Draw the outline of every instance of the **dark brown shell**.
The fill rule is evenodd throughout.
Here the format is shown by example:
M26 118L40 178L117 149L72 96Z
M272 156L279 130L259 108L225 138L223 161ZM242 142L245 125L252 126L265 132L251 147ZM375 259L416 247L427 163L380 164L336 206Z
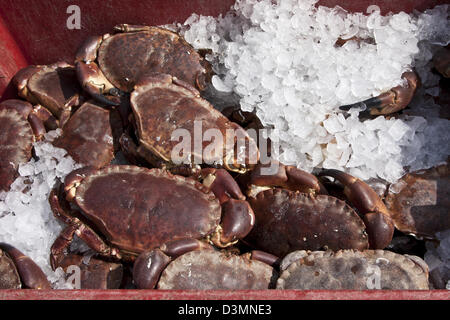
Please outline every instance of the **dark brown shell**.
M172 141L171 136L175 130L184 130L189 133L191 151L193 156L201 156L204 150L202 161L207 163L220 162L233 150L235 143L234 139L226 139L227 135L235 133L240 129L243 135L240 142L244 141L252 145L246 145L245 151L258 152L255 142L237 125L231 122L205 99L201 98L196 90L187 86L168 75L159 74L147 79L144 83L137 85L130 99L137 126L140 143L164 161L170 162L173 148L181 143L177 138ZM222 135L224 141L203 141L203 136L199 136L194 130L195 121L201 123L202 134L209 130L219 131ZM247 163L248 158L239 157L242 162ZM198 142L202 150L197 151L195 147ZM217 151L209 153L207 149ZM201 140L195 143L194 139Z
M98 50L97 60L100 68L108 80L116 87L123 91L131 92L134 86L142 75L154 72L161 73L170 74L185 82L195 87L197 86L197 80L202 74L206 76L207 72L204 59L197 53L193 47L177 34L168 30L156 27L150 27L145 31L121 33L113 35L105 39Z
M99 168L109 164L114 156L114 152L112 132L110 121L110 112L92 103L87 102L82 105L71 117L67 123L63 126L63 134L52 143L57 147L66 149L70 156L78 163Z
M158 289L201 290L253 290L268 289L276 273L272 267L260 261L250 260L244 256L238 256L233 254L210 250L195 250L187 253L179 257L170 263L163 272L158 283Z
M213 232L220 222L221 210L219 202L211 192L206 191L202 185L192 179L172 175L166 171L157 169L151 170L139 167L129 166L109 166L86 177L77 188L75 200L84 213L96 226L112 245L127 252L138 253L158 247L166 242L183 238L191 238L200 239Z
M53 113L57 117L59 117L67 102L72 98L80 94L82 90L77 79L75 68L71 66L63 67L52 66L44 66L29 79L27 86L29 91L37 98L39 102Z
M398 290L428 290L428 267L424 261L418 257L398 254L389 251L375 250L358 251L352 250L343 250L335 253L327 251L304 252L300 259L293 262L282 271L277 283L277 289L324 290L360 290L375 289ZM379 275L379 284L375 279Z
M251 233L243 240L261 250L279 256L283 256L294 250L317 250L325 247L332 250L347 249L355 249L362 250L368 248L368 239L363 222L352 208L348 206L345 202L333 197L324 195L312 196L307 194L280 189L270 189L259 193L256 197L252 197L248 200L255 214L256 221Z
M59 266L67 273L67 268L70 266L79 266L81 275L80 284L80 289L119 289L123 278L123 266L120 264L112 262L108 262L93 258L91 258L87 261L84 260L83 256L73 254L66 256Z
M23 117L20 113L13 109L5 108L0 108L0 191L8 191L11 185L16 177L19 164L24 163L29 161L32 155L31 153L34 140L33 132L28 120Z
M12 260L0 249L0 289L21 289L21 282L20 277L16 268Z
M408 174L406 175L395 184L390 186L390 191L385 200L387 208L390 210L396 228L402 232L409 233L428 238L435 238L435 233L450 229L450 165L446 164L430 169ZM393 193L394 189L398 193Z

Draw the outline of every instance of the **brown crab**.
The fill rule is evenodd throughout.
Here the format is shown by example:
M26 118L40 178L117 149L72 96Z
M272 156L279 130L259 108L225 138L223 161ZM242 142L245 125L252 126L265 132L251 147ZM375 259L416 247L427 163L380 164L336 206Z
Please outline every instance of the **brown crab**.
M389 187L388 194L385 199L386 206L392 214L395 227L402 232L430 239L435 239L436 233L450 229L450 164L449 163L429 169L415 172L407 174L394 184Z
M406 80L407 84L404 86L398 86L390 89L390 90L379 95L357 103L338 107L342 110L347 111L353 108L358 108L362 106L366 106L366 109L360 113L360 116L371 115L369 116L388 115L400 111L407 107L411 101L417 89L420 85L420 80L417 74L413 71L407 71L402 74L402 79Z
M5 243L0 243L0 289L18 289L22 288L37 289L52 289L44 273L30 258L14 247Z
M49 130L58 127L62 127L70 117L73 108L80 105L82 101L82 90L77 80L75 68L71 65L64 62L59 62L49 65L32 65L22 69L13 77L12 81L18 89L18 95L35 105L40 105L39 109L41 116Z
M358 183L353 185L350 180L344 182L341 173L326 170L322 174L330 175L339 179L346 185L346 194L361 213L366 215L361 220L356 211L345 202L327 194L323 186L315 176L292 166L286 166L280 163L272 162L276 171L271 173L262 171L270 167L259 164L251 174L248 192L250 206L254 211L256 218L255 225L244 241L257 248L279 256L283 256L291 251L300 249L315 250L326 248L333 250L346 249L354 249L363 250L369 248L385 248L393 237L393 225L385 223L385 216L378 211L372 212L371 203L380 198L367 185Z
M143 158L148 162L156 166L171 169L178 166L197 167L201 164L224 167L228 170L242 173L252 168L259 158L259 153L255 141L238 125L230 121L207 101L201 97L196 89L184 82L172 76L164 74L153 74L141 80L135 87L130 98L136 132L139 142L137 148L129 136L123 136L122 141L123 149L129 154ZM207 134L214 135L208 138Z
M30 103L24 101L13 99L0 102L0 191L8 191L15 178L17 177L18 167L20 163L25 163L31 160L33 144L36 140L40 140L46 132L44 125L40 118L36 115L35 110Z
M164 244L159 248L142 253L136 260L133 269L133 279L137 287L141 289L170 289L187 290L191 289L202 290L245 290L270 289L278 273L271 267L279 258L260 251L254 251L240 256L226 251L218 251L206 243L193 239L183 239Z
M54 146L66 149L69 155L78 163L88 166L99 168L103 167L109 164L114 157L113 135L110 122L111 112L92 102L86 102L71 116L64 126L62 135L53 142Z
M154 72L170 74L185 82L201 91L205 89L210 77L211 68L207 61L189 44L179 35L171 31L157 27L122 24L114 27L115 35L106 34L102 36L93 36L87 39L78 50L76 56L76 67L79 80L83 88L94 98L101 102L116 106L119 102L120 92L131 92L139 79L145 74Z
M233 190L237 190L238 186L228 185L233 178L223 179L220 174L214 173L214 177L208 177L209 188L193 179L174 175L160 169L148 169L140 167L112 165L99 170L88 167L76 170L66 177L64 186L51 192L49 201L55 216L68 225L54 242L51 251L51 264L54 269L64 257L64 251L71 242L75 234L87 243L93 250L106 257L133 260L139 253L158 247L167 242L186 238L205 239L217 246L222 247L230 246L247 234L253 225L254 217L251 209L241 193L233 199ZM78 206L78 210L72 210L65 198ZM222 196L217 186L222 186ZM226 171L222 169L221 174L226 176ZM216 197L211 189L219 195Z
M429 290L428 275L428 266L422 259L416 256L402 255L382 250L367 250L363 251L349 250L342 250L337 252L327 251L316 251L312 252L303 250L290 253L282 260L280 275L275 288L280 289L321 290L363 290L374 289L397 290Z

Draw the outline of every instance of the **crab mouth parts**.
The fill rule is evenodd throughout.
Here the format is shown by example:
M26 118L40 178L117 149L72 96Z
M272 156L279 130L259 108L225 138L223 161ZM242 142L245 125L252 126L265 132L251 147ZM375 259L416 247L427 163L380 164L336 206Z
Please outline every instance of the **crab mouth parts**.
M234 245L240 240L236 240L227 242L222 242L222 240L223 228L219 225L218 225L212 234L208 235L206 238L207 242L218 247L219 248L226 248Z

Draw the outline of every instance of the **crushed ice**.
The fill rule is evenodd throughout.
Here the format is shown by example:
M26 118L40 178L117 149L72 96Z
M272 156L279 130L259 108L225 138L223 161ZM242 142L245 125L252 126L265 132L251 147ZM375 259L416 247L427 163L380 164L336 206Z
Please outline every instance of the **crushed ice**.
M62 181L67 174L81 166L74 162L64 149L56 148L50 142L61 134L61 129L46 133L44 141L34 143L34 150L37 160L33 159L19 166L19 177L14 181L9 192L0 192L0 242L5 242L13 245L36 262L42 269L55 289L69 289L73 287L66 282L63 270L59 268L54 272L51 268L49 262L50 248L57 236L62 230L64 226L54 218L48 200L49 194L57 180Z
M211 49L212 53L205 57L212 63L215 74L212 85L221 93L232 93L239 97L241 109L255 112L266 127L273 127L270 137L279 142L281 151L279 157L284 162L294 164L307 171L322 167L340 169L363 179L380 178L393 183L405 173L405 168L412 170L427 168L445 161L450 152L448 120L439 118L439 105L432 99L439 94L439 76L431 72L431 57L439 45L448 43L450 38L448 23L449 5L440 6L422 13L408 14L403 12L382 16L377 6L369 6L367 15L360 13L350 13L341 8L315 7L317 0L293 0L271 1L238 0L230 12L217 18L194 14L178 27L180 33L197 49ZM346 119L337 107L368 99L402 83L401 74L415 66L423 84L409 110L396 119L380 117L360 122L357 109ZM354 36L363 41L348 41L341 46L334 45L338 39L351 39Z

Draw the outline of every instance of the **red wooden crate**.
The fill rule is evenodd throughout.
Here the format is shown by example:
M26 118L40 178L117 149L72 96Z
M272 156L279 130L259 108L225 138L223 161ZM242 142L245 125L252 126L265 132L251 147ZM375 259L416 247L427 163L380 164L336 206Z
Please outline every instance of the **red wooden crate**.
M72 61L76 49L87 36L110 32L113 26L120 23L155 25L171 23L175 21L182 22L193 13L216 16L221 13L226 13L235 0L153 0L147 1L133 0L129 1L113 0L86 0L82 1L52 0L45 1L25 0L1 0L0 8L0 101L17 95L10 83L11 78L19 69L31 64L46 64L61 60ZM303 299L308 300L339 299L450 299L450 292L445 290L421 291L310 291L288 290L236 291L187 291L131 290L72 290L68 291L58 290L41 291L31 290L1 290L0 300L13 299L136 299L140 300L169 299L257 299L261 300L274 299ZM332 7L339 5L351 12L364 12L369 5L374 4L378 5L383 13L405 11L424 10L449 1L444 0L322 0L318 4ZM69 30L66 26L66 21L69 15L66 11L69 5L78 5L81 10L81 30Z

